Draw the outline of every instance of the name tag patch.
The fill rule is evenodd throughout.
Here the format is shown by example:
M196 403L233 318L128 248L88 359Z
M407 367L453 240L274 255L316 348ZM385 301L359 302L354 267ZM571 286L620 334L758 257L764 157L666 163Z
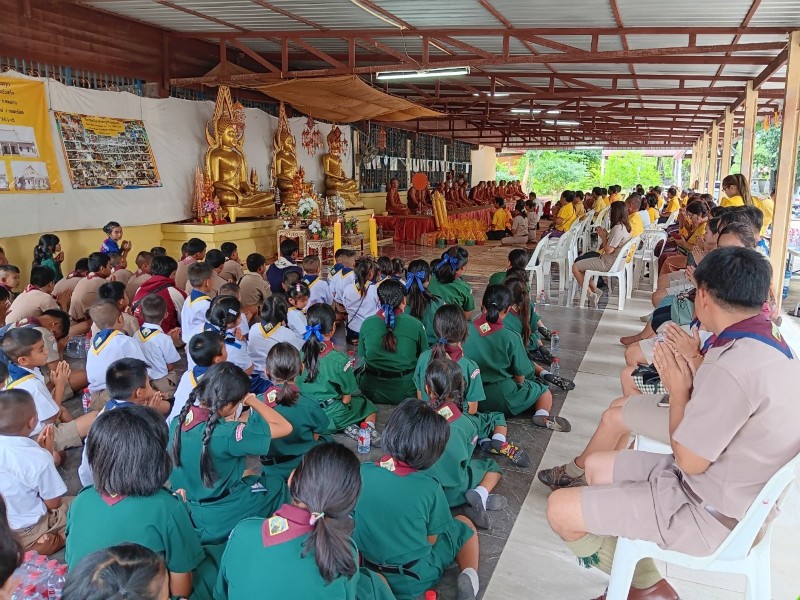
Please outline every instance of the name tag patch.
M235 438L237 442L240 442L243 438L243 432L245 428L246 424L244 423L240 423L237 427L235 431Z
M288 531L289 527L288 521L283 517L276 515L268 519L269 531L269 535L272 536L278 535L287 531Z

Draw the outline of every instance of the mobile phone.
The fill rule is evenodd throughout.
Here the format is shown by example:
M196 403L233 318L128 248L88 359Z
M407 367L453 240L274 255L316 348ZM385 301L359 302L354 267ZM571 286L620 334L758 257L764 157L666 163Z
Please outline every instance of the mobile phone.
M660 407L669 407L669 394L664 394L660 400L658 402L657 406Z
M694 255L690 252L687 256L687 266L689 266L696 267L697 265Z

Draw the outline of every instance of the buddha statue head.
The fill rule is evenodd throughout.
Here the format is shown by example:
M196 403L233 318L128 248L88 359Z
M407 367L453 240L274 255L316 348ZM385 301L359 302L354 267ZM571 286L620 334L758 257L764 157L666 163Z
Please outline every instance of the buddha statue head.
M339 155L341 148L341 138L342 134L340 129L335 125L333 125L327 137L327 141L329 149L330 154L337 156Z
M236 126L231 119L226 116L221 116L216 124L216 129L217 139L221 147L229 148L236 147L239 141L238 131Z

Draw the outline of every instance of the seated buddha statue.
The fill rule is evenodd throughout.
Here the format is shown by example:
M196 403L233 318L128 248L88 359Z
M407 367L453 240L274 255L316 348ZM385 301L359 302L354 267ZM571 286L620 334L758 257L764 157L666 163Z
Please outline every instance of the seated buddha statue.
M280 192L281 199L282 203L289 206L297 204L301 191L296 189L296 177L298 173L298 162L296 156L296 150L293 137L289 134L283 138L275 154L274 160L276 185Z
M222 104L222 109L216 110L211 129L206 130L209 146L205 159L206 175L213 184L214 193L222 208L227 211L230 221L235 222L238 217L261 217L275 215L276 211L273 192L258 192L255 171L248 176L247 162L241 148L243 140L243 131L233 122L230 100L230 93L227 87L221 86L217 102Z
M397 178L392 178L387 190L386 201L386 212L391 215L409 215L409 210L401 201L398 188L399 188L399 182Z
M327 137L329 153L322 155L322 164L325 175L325 196L339 196L345 199L346 203L352 207L361 207L358 182L345 176L343 165L340 155L341 149L341 131L335 124Z

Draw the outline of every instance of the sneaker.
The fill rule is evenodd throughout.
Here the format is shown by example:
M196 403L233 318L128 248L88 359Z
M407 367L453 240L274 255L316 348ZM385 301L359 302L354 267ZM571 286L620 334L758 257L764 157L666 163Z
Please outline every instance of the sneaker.
M571 431L571 425L568 420L560 416L544 415L532 416L532 424L535 426L557 432L567 432Z
M381 446L381 441L382 437L376 428L370 426L370 441L372 446L380 448Z
M604 292L598 288L597 291L588 295L588 299L590 304L593 308L597 308L601 297Z
M586 486L585 474L578 477L570 477L566 471L566 465L562 465L539 471L537 474L538 479L553 490L572 487Z
M467 574L462 572L458 575L456 585L456 600L475 600L476 596L472 585L472 581Z
M515 444L508 442L499 442L499 440L492 440L492 446L489 452L495 455L502 455L506 457L519 467L524 468L529 467L531 463L529 457L525 451Z
M548 383L556 386L566 391L570 391L574 389L575 385L573 381L567 378L557 375L550 373L548 373L540 377L542 380Z
M553 332L546 327L541 325L538 328L538 332L542 338L549 341L551 339L552 335Z
M478 492L473 489L469 489L465 494L466 504L464 507L464 513L473 523L477 528L488 529L490 525L489 517Z
M487 498L486 509L489 511L498 511L503 510L508 507L508 502L506 497L498 494L489 494Z
M358 441L359 435L359 430L360 430L359 426L355 424L351 424L344 428L342 432L353 440Z

